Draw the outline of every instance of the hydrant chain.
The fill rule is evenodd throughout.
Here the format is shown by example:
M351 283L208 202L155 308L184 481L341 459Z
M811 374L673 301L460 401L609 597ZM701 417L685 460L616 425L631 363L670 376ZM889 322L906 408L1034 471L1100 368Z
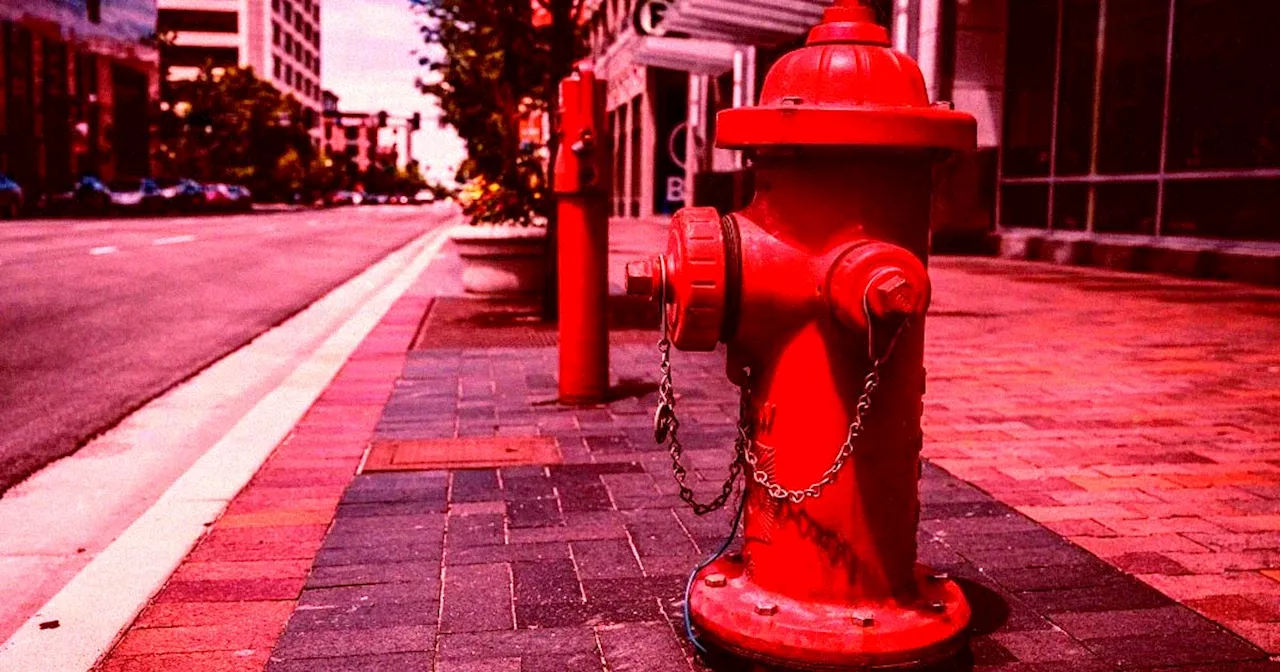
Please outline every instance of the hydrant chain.
M871 406L872 397L880 382L880 369L892 352L892 346L908 324L905 319L897 329L888 349L883 356L872 359L871 369L864 378L863 390L856 403L854 417L849 426L845 439L832 463L819 479L806 488L798 489L788 489L776 482L768 471L759 467L757 457L749 442L744 442L742 457L750 468L752 479L764 488L771 498L799 504L809 498L818 498L823 488L835 481L844 466L855 451L855 443L864 431L866 418Z
M729 472L719 494L711 501L706 503L698 502L692 489L686 484L687 470L682 461L683 447L678 437L679 421L675 412L675 398L669 361L671 345L664 332L658 346L662 356L659 389L659 403L655 418L655 441L660 444L668 441L672 464L672 473L679 487L679 498L690 506L695 514L701 516L724 507L734 490L734 485L743 471L749 429L744 428L746 414L741 411L733 461L729 466Z

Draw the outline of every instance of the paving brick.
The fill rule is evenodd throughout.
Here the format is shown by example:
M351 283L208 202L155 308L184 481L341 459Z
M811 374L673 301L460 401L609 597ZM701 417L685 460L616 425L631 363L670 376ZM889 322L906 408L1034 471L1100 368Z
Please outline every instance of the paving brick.
M266 667L266 672L383 672L389 670L400 672L432 672L434 657L432 653L422 652L414 652L326 658L311 658L296 660L272 660Z
M1272 592L1280 594L1280 584L1254 572L1228 572L1220 574L1204 574L1172 576L1159 574L1138 576L1145 582L1177 600L1183 601L1220 595L1226 595L1255 592L1260 593Z
M350 585L365 585L383 583L431 583L439 580L440 573L434 563L408 562L377 562L373 563L315 567L306 582L306 589L336 587Z
M327 588L310 588L304 591L299 600L299 605L308 609L341 608L349 608L372 604L436 604L440 591L439 580L430 582L365 584Z
M571 561L561 560L549 560L537 562L513 562L511 568L514 585L514 597L516 605L582 604L584 597L574 565Z
M367 630L398 626L435 626L439 620L439 607L435 601L386 601L361 604L327 606L297 610L287 624L286 639L296 632L326 630Z
M292 600L297 598L303 586L304 578L291 578L289 579L242 579L226 580L170 581L154 598L155 603L189 602L228 602L251 601Z
M1107 559L1116 567L1131 574L1154 574L1177 575L1190 574L1194 572L1169 556L1174 554L1165 554L1150 552L1133 552L1111 557ZM1200 554L1184 554L1188 555L1202 555Z
M451 566L445 570L443 605L440 622L440 632L474 632L490 630L508 630L514 628L512 600L512 571L508 564L476 564Z
M1201 631L1192 633L1161 634L1141 633L1125 637L1094 639L1089 642L1090 649L1097 655L1119 667L1129 669L1147 667L1257 660L1261 657L1258 650L1252 647L1235 635L1220 631L1216 633Z
M1164 607L1174 603L1171 599L1151 588L1130 579L1102 586L1021 592L1015 593L1034 608L1049 614L1064 612L1107 612L1124 609Z
M1065 665L1071 661L1091 657L1091 651L1062 631L1049 630L1045 631L997 633L990 636L1019 661L1035 663L1056 663Z
M274 644L284 624L276 624L272 627L264 627L265 623L260 618L253 621L226 621L212 625L162 627L156 628L135 628L126 633L114 650L115 655L126 656L213 651L228 651L268 649Z
M273 653L273 657L290 660L320 658L330 658L411 652L430 652L434 650L436 641L436 629L430 626L393 626L377 628L352 630L321 630L292 632L280 641Z
M675 639L676 635L666 622L656 623L632 623L598 627L597 632L608 669L612 672L687 672L691 669Z
M228 622L285 623L294 609L294 602L290 600L271 601L201 602L184 602L152 603L135 620L133 628L159 628L183 626L200 626L217 625Z
M472 502L502 500L502 493L497 478L497 473L493 470L460 470L452 473L452 477L449 498L453 502Z
M307 559L228 562L187 562L182 564L170 578L174 581L259 579L269 580L290 579L302 579L307 575L311 564Z
M262 669L266 665L270 651L266 650L244 649L240 650L132 656L113 655L95 668L100 672L239 672Z
M1229 594L1227 595L1215 595L1203 598L1187 600L1185 604L1200 613L1218 622L1224 623L1230 621L1280 622L1280 610L1252 600L1243 595Z
M438 659L442 661L459 659L468 660L514 658L536 655L569 655L581 653L598 653L594 631L590 627L574 627L475 633L441 634L439 640Z
M504 525L504 518L502 514L479 514L464 516L451 516L448 523L448 528L445 535L446 546L451 553L468 547L499 544L503 543L505 534Z
M510 529L553 527L564 526L564 519L559 504L554 497L544 499L520 499L507 501L507 521Z
M629 540L621 539L575 541L570 543L574 560L579 576L583 579L602 579L636 577L642 576L642 571Z

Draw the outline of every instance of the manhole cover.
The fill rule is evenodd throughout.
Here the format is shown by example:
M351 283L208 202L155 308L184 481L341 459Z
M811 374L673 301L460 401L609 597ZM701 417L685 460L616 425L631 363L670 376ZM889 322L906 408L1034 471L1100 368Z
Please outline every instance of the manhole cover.
M472 438L374 441L361 472L373 472L456 469L555 464L563 462L556 440L550 437L494 437L490 438Z

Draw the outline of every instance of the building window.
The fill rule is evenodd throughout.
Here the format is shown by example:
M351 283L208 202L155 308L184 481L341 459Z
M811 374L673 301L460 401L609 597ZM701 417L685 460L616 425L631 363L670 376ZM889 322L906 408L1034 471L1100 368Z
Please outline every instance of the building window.
M238 32L238 13L234 11L216 11L165 9L159 9L157 15L157 29L160 33L189 31L194 32L200 32L234 34Z
M285 66L285 75L283 81L287 84L291 83L293 79L293 69L290 64L286 63Z
M283 10L283 16L286 23L291 23L293 16L293 8L291 4L286 0Z
M170 65L182 67L235 67L239 59L239 50L235 47L180 46L175 45L166 48L166 57Z
M292 51L294 41L292 35L286 33L284 37L284 41L286 53Z
M1280 21L1280 3L1228 3L1211 0L1021 0L1010 2L1000 187L1000 226L1163 236L1186 236L1280 242L1280 229L1274 214L1280 207L1280 80L1256 74L1280 71L1280 45L1268 28Z
M277 80L281 78L282 74L282 63L280 57L277 55L273 55L272 59L273 65L273 77Z
M272 41L274 45L279 46L281 43L282 38L281 31L281 27L278 22L272 21Z
M280 4L280 0L272 0L271 6L273 11L278 13L281 9Z
M316 56L313 60L313 66L314 64L313 72L318 76L320 73L320 57Z

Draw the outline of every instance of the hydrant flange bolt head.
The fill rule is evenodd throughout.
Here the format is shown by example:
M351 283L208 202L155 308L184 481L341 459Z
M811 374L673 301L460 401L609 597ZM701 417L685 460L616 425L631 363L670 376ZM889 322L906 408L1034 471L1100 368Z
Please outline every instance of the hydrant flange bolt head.
M775 615L778 611L778 606L773 603L762 602L755 605L755 610L758 615L767 616Z
M723 587L727 584L727 579L724 574L714 573L705 577L704 582L708 587L716 588Z
M637 261L626 264L626 291L628 295L654 297L657 289L654 270L655 263L649 261Z
M873 616L867 615L856 615L852 618L857 626L865 628L873 627L875 624L875 620Z

